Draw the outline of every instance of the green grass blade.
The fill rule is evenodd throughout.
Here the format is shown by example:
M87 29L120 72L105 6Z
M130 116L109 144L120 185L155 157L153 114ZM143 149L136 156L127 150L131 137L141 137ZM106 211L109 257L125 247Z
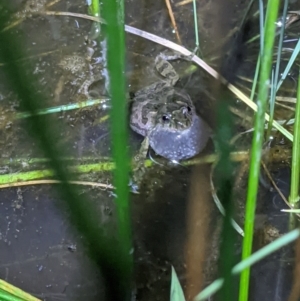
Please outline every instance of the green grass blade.
M283 82L289 73L291 68L293 65L295 61L298 56L300 49L300 39L299 39L297 44L295 48L287 65L277 85L276 90L277 91L278 91Z
M300 209L283 209L280 211L285 212L297 214L300 214Z
M92 15L96 17L100 17L100 9L99 0L91 0L91 2L89 6L89 11Z
M298 238L300 234L300 230L299 229L295 229L279 238L274 241L256 252L246 259L236 265L233 269L233 273L236 274L240 273L240 272L261 260L271 254L292 242Z
M292 158L291 179L291 189L290 193L289 202L294 206L299 200L299 184L300 162L300 72L298 78L297 99L295 116L294 133L294 138L293 145Z
M264 50L264 8L263 4L264 5L262 0L259 0L259 17L260 39L260 55L262 55Z
M256 65L255 73L253 81L253 83L251 91L250 99L253 101L257 85L258 78L260 69L261 57L263 49L263 43L264 29L263 4L262 0L259 0L259 12L260 36L259 34L260 40L260 53L259 51L258 59Z
M279 238L274 241L251 255L251 256L234 266L232 270L232 274L237 274L247 268L263 259L267 256L275 252L279 249L283 247L296 240L300 235L300 229L296 229ZM197 295L194 299L194 301L199 301L206 300L214 294L223 286L224 280L222 279L217 279Z
M199 38L198 25L198 21L197 17L198 17L197 13L196 0L193 0L193 9L194 23L195 37L195 41L196 49L200 50L199 47Z
M257 85L258 78L259 74L261 58L261 55L259 54L256 66L255 73L253 81L253 83L251 91L250 99L253 101L254 99L254 97Z
M221 98L218 104L217 111L217 129L215 139L220 157L215 169L216 179L218 190L218 194L221 202L225 210L225 215L223 221L223 227L221 235L220 253L219 266L218 264L219 273L224 279L224 284L220 293L224 301L231 300L233 292L233 286L231 270L234 264L234 251L237 234L231 224L234 210L233 196L233 180L232 176L233 172L233 164L230 160L230 153L232 150L232 146L229 142L232 135L232 121L228 107L228 103L226 100L226 94L222 92L221 88L219 98Z
M180 283L175 270L173 266L172 265L171 278L171 284L170 297L170 301L185 301L185 299L183 291Z
M120 283L124 282L124 276L121 271L124 265L123 256L120 255L120 251L113 237L107 237L99 226L99 217L96 210L83 197L73 186L68 184L69 176L64 166L57 156L65 156L63 150L58 148L56 135L60 135L62 128L57 128L57 124L44 116L34 116L36 117L26 119L31 130L30 134L37 139L41 148L49 159L51 167L54 171L55 178L61 181L61 185L57 186L64 202L64 204L69 210L69 217L72 223L85 239L85 246L88 254L97 266L101 269L106 286L108 297L114 300L126 300L124 290ZM39 90L37 75L25 76L30 73L25 70L23 65L18 64L18 60L22 55L22 41L21 32L18 32L18 39L10 30L0 32L1 47L0 48L0 60L4 61L5 74L9 84L20 100L20 109L26 111L32 115L36 115L44 101L42 96L37 92ZM2 7L0 11L0 28L4 28L9 19L8 9L4 5L5 1L1 1ZM127 283L130 276L126 275Z
M102 105L107 107L106 103L109 101L109 98L105 98L101 99L94 99L69 104L52 107L47 108L38 110L35 115L44 115L58 113L69 111L69 110L80 109L91 106L98 105ZM30 113L26 112L19 112L21 113L17 113L14 117L16 119L21 119L31 117L33 116Z
M224 279L218 279L214 281L202 291L192 300L195 301L210 300L211 296L215 294L218 290L220 290L224 282Z
M91 1L89 4L88 10L91 15L95 17L99 17L100 19L100 9L99 0L91 0ZM101 24L96 22L93 22L91 31L90 32L89 36L96 39L100 36L101 30Z
M0 290L0 300L3 301L26 301L26 299L20 298L9 293L1 289Z
M268 126L268 130L267 137L270 137L272 128L272 124L274 119L274 113L275 105L276 91L278 91L274 88L277 87L279 75L281 57L282 47L284 35L284 31L285 27L283 21L283 23L280 29L279 42L278 40L277 56L275 70L274 75L272 78L271 90L270 105L270 118ZM284 20L286 19L287 12L288 6L288 0L285 0L284 3L282 18Z
M245 236L243 242L242 260L250 256L252 249L253 232L258 185L260 170L260 164L264 132L264 117L266 109L268 96L270 71L272 63L273 49L275 34L275 22L277 19L279 7L279 0L268 1L265 30L264 50L262 54L260 78L259 83L259 88L257 104L258 108L255 118L255 129L252 142L248 187L245 220ZM239 301L248 301L250 270L249 268L242 272L240 283Z
M116 165L114 172L114 185L116 188L116 198L118 221L118 227L120 247L123 265L121 266L122 282L118 285L122 286L123 296L123 300L130 300L131 296L132 268L132 253L131 230L130 219L129 196L129 169L130 165L128 151L127 101L125 95L125 43L124 20L124 3L121 1L103 1L103 17L107 23L105 30L107 41L107 51L106 53L109 78L109 84L112 106L110 113L113 158Z
M276 92L276 84L274 70L272 70L271 75L271 82L270 93L269 110L269 114L270 118L268 123L267 134L267 139L269 139L271 133L273 120L274 120L275 100Z
M3 301L5 300L10 301L41 301L41 300L35 297L16 287L0 279L0 300Z

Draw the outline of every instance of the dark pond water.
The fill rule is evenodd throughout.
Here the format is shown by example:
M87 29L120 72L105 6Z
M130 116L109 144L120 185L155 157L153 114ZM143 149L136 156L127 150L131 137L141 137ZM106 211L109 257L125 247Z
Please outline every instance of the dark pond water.
M213 203L209 185L210 165L201 165L196 171L189 167L171 164L150 151L150 155L158 162L146 174L138 195L131 194L133 232L135 248L136 300L169 300L170 266L174 265L183 284L190 285L195 290L186 289L192 294L216 278L220 224L221 218ZM0 246L1 250L0 271L1 278L42 299L49 300L105 300L105 289L100 273L89 260L82 245L82 237L75 232L68 221L68 211L57 207L58 196L54 185L4 189L0 190ZM67 16L54 16L41 13L27 16L9 29L18 35L22 32L22 46L25 56L19 60L26 68L27 72L38 76L37 91L44 96L41 106L45 108L83 101L89 96L96 98L107 96L103 78L98 77L104 67L99 54L102 50L85 41L91 30L91 21ZM61 130L56 136L56 143L73 158L73 164L79 164L103 161L110 156L110 143L108 113L105 104L53 114L50 118ZM43 157L34 140L28 132L24 120L16 121L10 117L16 112L20 112L19 101L13 90L7 83L3 69L0 65L1 145L1 174L46 168L42 163L32 163L29 159ZM198 0L197 4L198 10L200 46L204 59L216 67L221 48L230 49L230 43L224 39L242 17L240 13L248 1L236 0L224 1ZM138 37L127 34L126 73L129 92L133 92L156 81L157 77L153 71L154 57L165 48ZM145 1L127 0L125 4L127 24L176 42L176 36L173 31L164 1ZM215 83L203 71L199 71L181 80L178 85L187 90L194 100L198 111L209 124L213 127L212 92ZM99 216L99 224L109 236L115 229L115 215L114 195L111 191L81 187L80 194L88 196ZM278 211L283 207L276 193L267 185L260 190L261 203L258 214L263 220L259 233L267 226L277 228L281 234L286 231L284 218L277 220ZM59 1L49 7L50 1L15 1L10 2L10 7L15 14L11 24L24 15L22 8L31 2L31 9L40 3L48 11L86 13L87 9L84 1ZM271 280L267 279L264 288L258 279L264 278L266 271L279 271L282 278L289 279L291 270L285 267L279 269L280 254L258 266L253 273L253 301L268 287L270 292L268 300L274 300ZM192 3L182 4L172 3L183 46L190 49L195 48L192 9ZM202 282L190 284L186 276L186 270L191 273L188 253L190 248L198 239L206 244L199 247L205 264ZM238 209L242 211L246 188L248 167L247 163L237 166L237 189ZM111 183L111 173L101 172L77 176L77 180ZM278 182L288 186L289 173L284 164L273 166ZM130 130L130 152L134 156L142 141L142 137ZM192 211L196 212L193 221L205 226L190 236ZM289 155L289 145L284 145L288 155L281 156L274 150L274 161L284 161ZM245 74L253 74L255 64L250 60L243 70ZM238 149L247 149L250 141L249 136L239 142ZM175 67L180 72L189 66L190 62L176 62ZM238 132L248 127L244 122L236 121L234 129ZM209 154L215 150L210 140L202 155ZM240 244L236 244L236 258L240 258ZM238 102L236 107L246 112L245 107ZM196 195L197 202L192 206L191 199ZM257 56L257 47L253 51L250 55ZM281 296L287 296L287 286ZM258 240L257 247L265 244ZM283 284L278 277L278 283Z

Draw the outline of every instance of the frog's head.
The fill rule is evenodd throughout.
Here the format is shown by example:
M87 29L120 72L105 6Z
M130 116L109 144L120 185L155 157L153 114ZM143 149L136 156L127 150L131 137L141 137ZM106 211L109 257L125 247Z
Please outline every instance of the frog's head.
M177 93L173 95L171 99L169 98L165 105L160 108L157 113L156 117L156 121L155 123L161 127L166 128L173 129L177 131L185 130L191 126L194 114L196 114L195 109L190 99L182 96L182 95Z

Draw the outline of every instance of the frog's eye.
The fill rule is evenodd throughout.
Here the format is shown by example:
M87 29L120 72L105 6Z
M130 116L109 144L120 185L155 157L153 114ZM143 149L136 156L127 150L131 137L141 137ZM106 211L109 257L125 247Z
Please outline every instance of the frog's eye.
M165 122L169 122L170 121L170 117L168 115L164 114L162 117L162 120Z
M182 108L182 113L185 114L191 114L192 110L190 106L187 106Z

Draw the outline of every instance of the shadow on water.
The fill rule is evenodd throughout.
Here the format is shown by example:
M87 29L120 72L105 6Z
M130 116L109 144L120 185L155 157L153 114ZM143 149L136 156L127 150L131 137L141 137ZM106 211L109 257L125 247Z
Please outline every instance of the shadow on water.
M260 298L275 300L287 300L289 296L293 281L294 251L293 244L279 250L258 263L252 268L251 283L251 300L257 300ZM270 188L260 200L259 216L263 216L263 225L259 222L260 224L256 231L254 239L254 247L258 249L266 245L283 234L289 231L289 220L287 214L281 211L281 209L288 209L278 192ZM290 168L278 164L272 174L278 187L287 199L290 192Z
M95 300L104 299L105 293L101 276L85 254L81 243L82 237L75 233L66 219L67 212L63 212L57 208L56 197L51 188L34 188L1 190L1 202L0 206L1 216L1 260L0 269L1 279L13 284L44 300L64 300L79 299ZM99 206L99 216L103 215L104 210Z

